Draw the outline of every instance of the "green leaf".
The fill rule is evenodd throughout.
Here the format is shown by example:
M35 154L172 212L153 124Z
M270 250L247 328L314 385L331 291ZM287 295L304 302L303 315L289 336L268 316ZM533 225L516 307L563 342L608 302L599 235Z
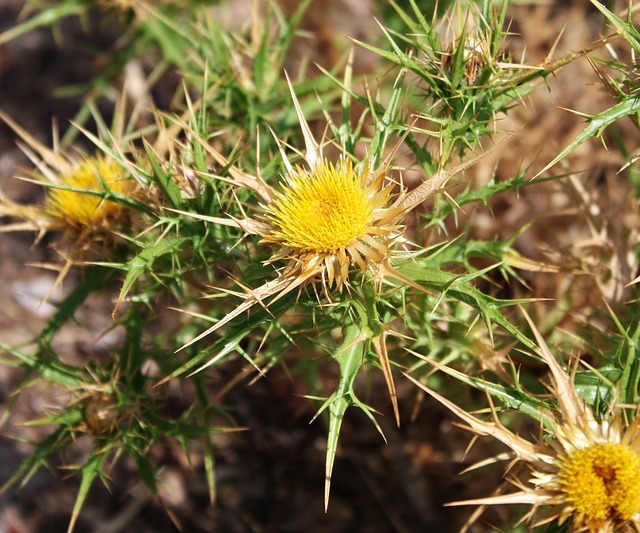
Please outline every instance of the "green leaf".
M178 186L173 179L171 171L165 171L160 164L160 158L154 152L150 144L145 139L144 147L153 171L152 178L154 182L160 189L171 207L178 209L184 209L185 202L182 198L180 190Z
M348 324L345 330L342 343L335 351L335 359L340 367L340 380L337 388L331 396L324 403L313 418L315 419L328 408L329 412L329 421L326 456L325 473L325 511L328 507L331 479L342 423L346 410L352 405L356 406L362 410L374 424L378 431L382 434L380 427L371 414L371 408L362 403L356 396L353 388L354 382L365 360L364 353L366 346L365 337L361 334L359 325L353 324Z
M0 488L0 493L4 493L20 479L22 478L21 486L26 485L32 476L42 467L48 464L47 459L57 450L64 447L71 442L70 436L65 427L59 427L50 435L36 444L36 449L28 458L24 460L20 466L6 482Z
M139 451L136 446L130 445L128 448L128 452L135 462L138 469L138 474L141 480L151 493L153 496L157 497L159 493L157 486L157 470L151 463L148 457Z
M89 491L96 477L104 478L103 466L105 461L109 456L109 453L103 449L99 450L93 449L90 454L89 459L80 468L82 474L82 478L72 513L71 519L68 528L67 533L71 533L73 530L80 512L83 506Z
M491 324L495 323L504 329L536 354L538 348L535 342L509 322L500 311L500 308L535 301L531 299L502 300L486 295L469 283L475 278L482 276L485 272L496 267L492 266L482 271L464 275L458 275L433 268L423 259L418 258L402 263L398 269L403 275L429 289L441 292L439 301L448 295L471 306L479 311L484 320L490 335L492 330Z
M593 137L600 137L605 129L618 120L626 116L635 116L640 110L640 96L631 96L626 99L601 113L588 117L588 126L577 137L534 177L534 179L541 175L582 144Z
M290 293L265 307L255 307L248 311L249 315L242 323L237 325L232 322L227 333L221 338L213 343L207 348L199 352L185 363L159 382L163 383L188 372L196 373L212 365L220 362L224 357L236 351L242 352L240 344L246 337L254 333L265 325L270 325L292 307L296 298L295 294Z
M127 273L114 308L114 314L139 277L146 272L150 272L155 261L159 258L169 253L177 252L183 244L190 240L187 238L165 238L159 240L156 244L145 247L142 251L127 263L124 267Z
M0 46L28 32L41 27L51 26L58 22L64 18L74 15L80 15L87 12L87 7L86 3L82 1L78 2L71 0L65 0L65 1L53 7L47 8L40 13L0 34Z
M610 11L600 2L596 0L592 0L592 4L600 11L614 28L616 32L620 35L632 46L636 53L640 53L640 35L631 22L625 22ZM632 4L630 1L629 6L629 17L631 17L632 13L635 9L632 10Z
M204 448L203 453L203 459L205 470L205 475L209 492L209 497L211 505L215 504L216 496L215 465L215 461L211 439L208 433L202 436L202 440ZM194 376L196 387L197 400L200 408L199 416L202 424L206 426L208 422L208 411L210 401L208 392L204 384L204 381L201 376Z
M624 327L617 316L610 309L610 315L622 337L621 341L618 346L617 353L618 365L621 369L621 373L619 377L615 382L618 388L618 392L624 402L631 404L637 403L639 398L640 370L640 362L638 356L637 348L640 340L640 324L637 324L635 329L631 335L628 329Z
M26 367L37 372L45 379L62 386L70 388L77 387L80 383L76 370L58 361L46 351L39 355L34 355L28 354L16 348L0 342L0 349L10 354L20 361Z
M68 407L61 413L38 419L30 420L23 425L28 426L54 424L67 427L74 426L84 418L82 409L77 407Z
M610 367L602 367L595 370L576 372L574 379L575 388L580 398L589 404L595 406L603 400L609 405L616 395L616 383L620 378L621 373L619 369Z
M551 406L518 388L502 385L471 376L459 371L445 365L436 364L435 366L441 371L453 377L458 380L479 390L486 392L499 401L504 408L516 410L525 414L542 423L549 424L551 418L546 413L551 412ZM434 362L418 354L415 354L421 359L426 361L431 364L435 364Z

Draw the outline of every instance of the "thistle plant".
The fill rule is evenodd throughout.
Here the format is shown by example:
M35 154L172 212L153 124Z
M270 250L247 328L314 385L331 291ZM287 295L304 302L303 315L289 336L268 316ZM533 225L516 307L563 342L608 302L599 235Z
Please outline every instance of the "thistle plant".
M396 283L429 294L429 290L394 266L397 245L409 241L401 232L403 217L442 187L456 174L476 161L471 160L458 167L439 171L424 184L407 191L402 183L397 183L398 193L393 192L394 183L389 178L394 150L375 167L379 154L370 152L366 160L353 162L345 147L335 163L327 161L322 150L323 144L314 139L292 87L291 92L305 143L304 166L290 163L285 152L284 144L280 141L280 152L286 172L280 190L275 190L259 175L253 176L230 164L221 154L205 146L214 159L229 172L230 177L220 179L238 188L257 193L263 213L254 217L215 217L184 212L179 213L211 223L238 228L243 232L241 239L255 234L275 250L265 264L285 263L277 268L277 277L255 288L247 287L241 297L244 301L184 346L189 346L212 334L256 305L264 306L274 320L280 319L288 309L283 307L276 311L268 301L276 302L291 292L296 292L295 302L299 306L308 284L313 286L318 303L329 306L327 311L317 311L331 316L334 304L339 310L338 317L350 345L360 346L364 353L371 351L375 354L386 381L396 420L400 424L399 410L386 341L390 323L399 316L391 307L383 319L378 309L385 291L384 285ZM369 414L370 409L355 398L350 386L328 400L320 410L330 407L331 424L327 460L327 483L324 505L328 504L329 486L341 419L351 402ZM351 361L343 376L345 383L352 383L361 365ZM197 357L177 372L182 372L202 359ZM334 352L336 360L347 347L346 343ZM374 139L372 144L382 150L380 139ZM216 355L203 365L208 366L220 356ZM359 356L349 348L350 358ZM245 209L241 204L237 209L244 214ZM412 254L407 249L404 261Z
M73 127L49 149L4 112L0 118L13 129L33 166L26 178L45 189L42 203L25 205L0 195L0 214L9 221L1 231L32 230L38 243L50 231L64 293L53 316L35 337L15 346L0 342L7 363L21 370L13 407L37 385L62 391L56 409L29 423L52 427L1 489L27 482L39 468L61 456L62 467L79 472L81 480L68 531L76 528L92 484L119 476L118 462L130 460L144 486L179 525L181 514L163 503L157 450L176 445L204 478L210 503L216 505L215 452L221 434L244 428L246 408L236 409L245 381L267 380L277 367L304 383L303 393L326 432L324 510L328 513L331 487L342 474L336 467L344 420L358 409L385 440L381 415L389 411L396 427L409 425L414 393L430 395L460 418L477 434L494 438L514 452L507 479L517 489L460 503L486 506L519 503L529 506L512 522L589 531L640 528L638 422L637 302L612 301L589 314L592 335L582 337L568 320L582 311L544 302L529 281L561 275L569 286L585 272L528 256L521 243L536 220L511 228L507 239L497 230L483 233L504 198L516 206L531 187L576 184L577 176L541 176L579 145L637 111L631 73L621 62L604 61L595 74L619 100L613 108L589 119L588 127L532 181L526 168L478 181L475 168L509 148L513 138L498 119L513 113L558 71L615 41L613 34L556 57L553 52L531 64L511 50L510 6L459 2L429 11L411 0L390 5L394 14L389 26L382 22L379 42L354 42L376 56L375 77L355 75L359 52L347 49L338 64L315 71L295 51L308 1L288 13L274 2L255 3L243 29L224 27L210 6L116 2L125 46L114 51L114 65L159 57L144 83L145 95L130 104L107 70L90 82L92 93ZM74 355L61 348L58 339L74 321L83 322L89 298L100 298L111 325L109 346ZM64 1L1 36L0 43L42 24L89 11L89 4ZM178 66L180 82L167 109L152 103L153 84L163 85L162 71ZM637 38L630 6L626 22L598 3L597 9L634 51ZM541 425L543 435L527 440L499 415L506 408ZM491 422L475 414L474 388L490 398ZM544 331L545 307L564 319L563 327ZM89 454L74 462L76 441L88 442ZM111 124L97 109L109 101L114 104ZM545 393L537 378L549 370L552 382ZM551 335L582 367L551 345ZM621 281L633 296L633 276ZM637 246L629 230L627 249Z

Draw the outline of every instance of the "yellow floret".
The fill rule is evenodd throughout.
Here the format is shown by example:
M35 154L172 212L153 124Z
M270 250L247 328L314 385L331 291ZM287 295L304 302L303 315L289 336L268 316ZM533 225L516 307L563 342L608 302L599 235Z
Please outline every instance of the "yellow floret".
M84 160L68 174L60 176L60 182L61 188L51 188L45 204L46 212L52 216L70 223L92 228L98 227L121 212L122 204L104 198L108 192L126 193L131 190L132 181L126 178L122 167L115 161L100 155Z
M622 444L608 442L596 444L575 450L563 459L559 474L559 481L567 500L575 509L578 514L587 519L602 520L617 518L624 520L632 520L640 511L640 457L628 447Z
M342 161L336 166L326 161L311 172L297 168L294 174L288 177L288 184L278 196L272 207L273 214L270 218L278 228L277 234L281 239L283 245L299 250L320 253L333 253L346 247L366 232L374 207L361 178L354 170L351 161Z

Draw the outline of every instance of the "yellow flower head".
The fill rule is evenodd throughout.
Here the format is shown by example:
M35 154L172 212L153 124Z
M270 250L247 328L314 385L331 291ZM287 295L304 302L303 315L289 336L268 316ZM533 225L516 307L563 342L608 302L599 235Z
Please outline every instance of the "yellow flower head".
M637 452L625 444L614 442L593 443L571 451L564 457L560 457L558 465L558 484L566 500L575 509L575 513L583 520L594 521L600 520L604 521L617 518L627 521L632 520L640 513L640 458Z
M571 519L571 530L576 532L607 533L617 531L640 531L640 416L626 424L619 409L606 418L597 422L591 409L580 400L572 380L561 368L532 322L527 318L539 345L541 355L549 367L552 378L552 390L560 409L559 417L543 412L549 431L548 438L535 442L531 442L513 433L501 424L493 408L493 420L489 422L477 418L409 376L411 380L468 423L472 431L480 435L492 436L512 449L516 460L525 463L532 473L528 481L513 480L519 491L502 495L453 503L452 505L476 505L531 504L527 517L536 526L555 520L560 524Z
M96 229L107 224L122 212L122 205L106 198L107 194L114 192L124 194L132 191L134 182L124 176L124 169L115 161L102 155L98 155L86 159L73 167L69 173L58 176L59 186L50 188L45 204L45 210L51 217L63 221L69 225Z
M59 149L60 142L55 129L54 150L41 143L4 113L0 112L0 119L7 123L24 141L23 149L36 168L31 179L47 190L46 200L40 205L26 205L13 202L0 191L0 215L16 218L22 221L3 226L0 231L37 230L39 240L47 231L60 230L65 231L64 240L78 245L77 250L82 249L92 241L86 238L99 230L112 230L123 222L120 217L128 221L128 212L121 203L113 198L117 195L133 196L139 190L138 183L123 166L110 156L99 153L93 156L71 155ZM77 259L77 254L71 254Z
M262 212L255 217L223 218L183 213L213 223L239 227L247 235L259 235L264 243L274 245L269 263L285 262L277 277L243 295L244 301L221 320L189 343L197 342L263 300L272 296L276 299L308 283L319 282L327 295L334 286L339 290L350 285L350 276L355 269L362 274L369 272L378 279L395 272L390 264L393 246L404 239L399 231L403 214L424 198L417 195L411 198L412 204L403 203L404 193L400 184L398 195L394 196L395 183L387 179L394 153L390 155L374 170L368 161L355 163L345 155L332 162L324 157L322 147L313 136L290 85L293 101L305 142L304 164L291 165L284 150L285 143L278 141L283 163L286 168L279 190L274 189L259 175L251 175L230 164L228 160L208 145L203 145L218 163L229 168L230 178L221 178L240 188L250 189L257 194ZM443 173L439 176L441 184L454 173Z
M277 228L273 234L274 240L297 250L318 253L335 253L341 249L346 249L364 233L367 228L373 209L372 200L365 189L362 177L355 173L351 161L340 161L336 167L325 160L321 166L308 172L298 166L294 175L288 177L286 186L271 206L272 215L268 216Z
M298 165L285 179L285 184L280 192L276 192L268 207L267 218L273 225L263 240L282 246L275 258L290 258L297 267L306 268L310 265L319 264L330 287L335 279L339 287L348 281L349 266L357 264L363 272L373 263L382 263L390 254L389 246L394 240L393 234L396 229L397 210L386 207L391 198L391 186L381 187L382 173L373 183L367 182L366 165L361 173L356 171L351 160L340 159L335 165L324 160L308 171Z

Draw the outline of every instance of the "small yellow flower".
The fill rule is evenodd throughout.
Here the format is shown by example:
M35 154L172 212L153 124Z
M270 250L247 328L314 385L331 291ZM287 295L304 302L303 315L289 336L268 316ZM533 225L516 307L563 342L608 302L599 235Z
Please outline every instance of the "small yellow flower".
M392 197L391 186L382 187L383 172L372 182L367 183L367 169L358 173L350 160L341 159L335 165L325 160L309 171L298 166L285 179L285 184L268 206L266 218L274 224L263 240L280 246L275 259L285 258L293 260L297 265L319 264L329 288L335 281L339 287L348 282L349 268L355 264L365 273L371 263L382 263L390 254L390 245L396 238L398 210L387 207Z
M298 166L293 175L287 177L287 186L279 193L271 208L273 214L268 217L278 229L273 233L274 241L298 250L319 253L334 253L347 247L364 233L374 206L364 186L362 177L355 173L351 161L339 161L337 168L325 160L319 167L308 172Z
M72 226L76 226L97 229L107 224L121 213L123 205L105 198L106 194L113 192L124 194L133 192L135 182L125 176L124 169L113 159L100 155L86 159L75 165L69 173L59 176L60 187L50 187L44 208L47 214Z
M640 417L624 423L621 410L613 408L609 416L602 420L596 420L590 407L580 400L572 380L561 368L529 317L525 315L533 331L540 348L540 354L550 369L552 378L552 391L558 402L560 412L558 418L549 413L542 413L549 431L548 437L537 442L531 442L513 433L502 425L492 407L493 420L489 422L477 418L411 377L407 377L469 424L471 430L479 435L492 436L513 450L516 462L524 462L532 473L528 481L513 480L519 491L475 500L455 502L450 505L483 505L528 504L532 506L524 518L531 521L534 527L555 520L560 524L570 519L572 532L605 533L619 531L640 531Z
M615 442L603 442L572 450L564 457L559 457L558 484L567 501L575 510L576 515L588 520L605 520L616 517L626 521L633 520L640 511L640 458L636 450L632 450L628 445Z
M39 232L38 240L48 231L63 230L65 242L74 242L83 247L85 237L102 230L111 231L129 218L124 205L112 199L114 195L135 195L138 189L138 182L113 158L103 154L86 157L71 156L57 149L52 150L43 145L6 115L0 112L0 118L10 126L26 143L24 150L36 167L32 180L47 189L45 202L41 205L24 205L13 202L0 191L0 216L8 216L19 219L24 222L5 225L1 231L35 230Z
M46 189L46 196L43 204L27 205L14 202L0 190L0 217L10 217L19 221L0 225L0 232L23 231L37 231L36 242L50 231L62 231L62 236L57 248L63 260L57 267L59 271L58 278L52 287L52 291L61 283L73 265L83 263L93 254L108 255L113 243L119 239L118 232L132 223L132 211L115 198L122 197L134 198L140 191L139 178L132 169L133 165L126 162L127 169L112 157L99 153L93 156L71 155L59 149L60 143L55 131L54 149L45 146L0 110L0 119L9 125L24 141L22 149L36 167L29 179Z

